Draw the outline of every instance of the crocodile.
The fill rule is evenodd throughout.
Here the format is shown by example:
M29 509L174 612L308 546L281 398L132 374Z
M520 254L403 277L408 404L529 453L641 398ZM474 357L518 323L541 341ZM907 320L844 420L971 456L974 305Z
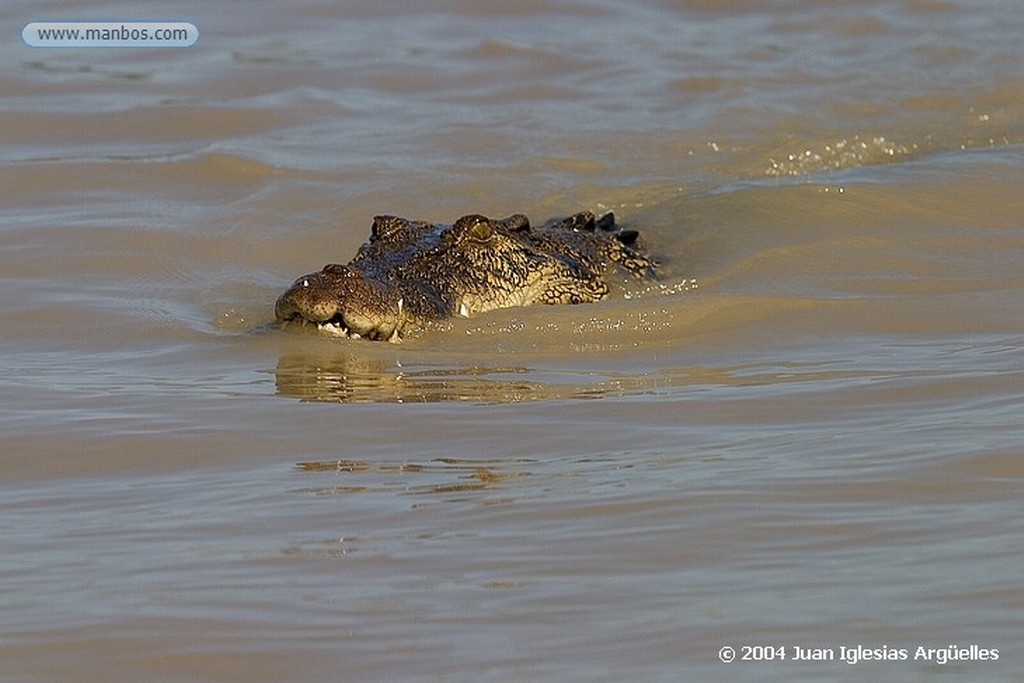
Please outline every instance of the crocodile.
M583 212L534 228L527 217L519 213L499 220L472 213L447 226L387 215L374 217L370 237L347 265L329 263L319 271L299 277L275 302L275 317L280 326L313 324L322 330L349 337L398 342L405 333L453 316L468 316L495 309L534 304L573 304L599 302L609 295L606 275L616 267L639 279L656 278L657 264L646 252L635 230L621 229L610 212L598 218L591 212Z

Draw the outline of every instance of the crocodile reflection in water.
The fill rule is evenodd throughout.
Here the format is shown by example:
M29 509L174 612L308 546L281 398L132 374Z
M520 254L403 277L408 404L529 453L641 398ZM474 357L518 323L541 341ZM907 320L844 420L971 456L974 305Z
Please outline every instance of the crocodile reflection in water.
M278 396L296 399L301 402L338 404L433 403L463 402L493 404L504 404L546 401L585 400L640 395L693 384L693 371L689 369L667 370L637 375L613 372L597 373L591 368L584 370L558 370L559 381L550 381L551 373L547 370L518 365L466 366L417 362L396 364L395 360L372 354L354 356L347 348L330 345L281 356L273 371L275 388Z
M329 264L320 271L300 277L278 299L274 310L278 323L316 324L320 329L355 338L397 341L408 331L456 315L468 316L495 309L534 304L572 304L596 302L608 297L607 272L615 266L638 278L654 278L657 263L644 252L636 231L619 229L611 212L597 219L591 212L583 212L534 230L525 215L517 214L504 219L492 219L476 214L464 216L450 226L381 215L374 219L370 238L347 265Z

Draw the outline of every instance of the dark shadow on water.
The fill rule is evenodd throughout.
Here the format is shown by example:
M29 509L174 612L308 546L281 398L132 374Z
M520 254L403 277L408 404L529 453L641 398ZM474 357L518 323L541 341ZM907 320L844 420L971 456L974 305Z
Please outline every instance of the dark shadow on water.
M529 459L495 459L436 458L422 464L405 460L398 462L383 462L352 460L309 461L296 463L296 471L320 476L303 491L317 496L379 492L390 492L402 495L451 495L472 494L499 488L507 480L529 476L528 467L536 461ZM323 475L332 475L331 480L325 480Z

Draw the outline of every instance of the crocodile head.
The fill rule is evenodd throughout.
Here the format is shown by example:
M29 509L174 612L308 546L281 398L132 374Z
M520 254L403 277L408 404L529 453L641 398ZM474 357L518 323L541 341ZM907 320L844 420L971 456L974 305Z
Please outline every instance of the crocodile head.
M316 324L320 329L351 337L397 341L405 329L457 315L467 316L494 309L538 303L552 304L596 302L609 293L603 274L613 263L640 278L652 274L655 265L636 243L636 231L618 230L610 213L601 219L586 211L534 231L523 214L495 220L478 214L465 215L449 226L383 215L375 218L369 239L347 265L329 264L320 271L300 277L276 300L275 313L279 324Z

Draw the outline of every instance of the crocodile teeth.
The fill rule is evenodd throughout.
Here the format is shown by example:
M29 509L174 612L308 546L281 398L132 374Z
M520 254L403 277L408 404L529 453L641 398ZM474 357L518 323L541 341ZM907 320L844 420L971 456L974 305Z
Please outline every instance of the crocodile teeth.
M350 336L349 332L342 324L334 322L327 322L323 323L317 323L318 330L330 333L336 335L346 337ZM352 337L357 338L359 336L353 334Z

